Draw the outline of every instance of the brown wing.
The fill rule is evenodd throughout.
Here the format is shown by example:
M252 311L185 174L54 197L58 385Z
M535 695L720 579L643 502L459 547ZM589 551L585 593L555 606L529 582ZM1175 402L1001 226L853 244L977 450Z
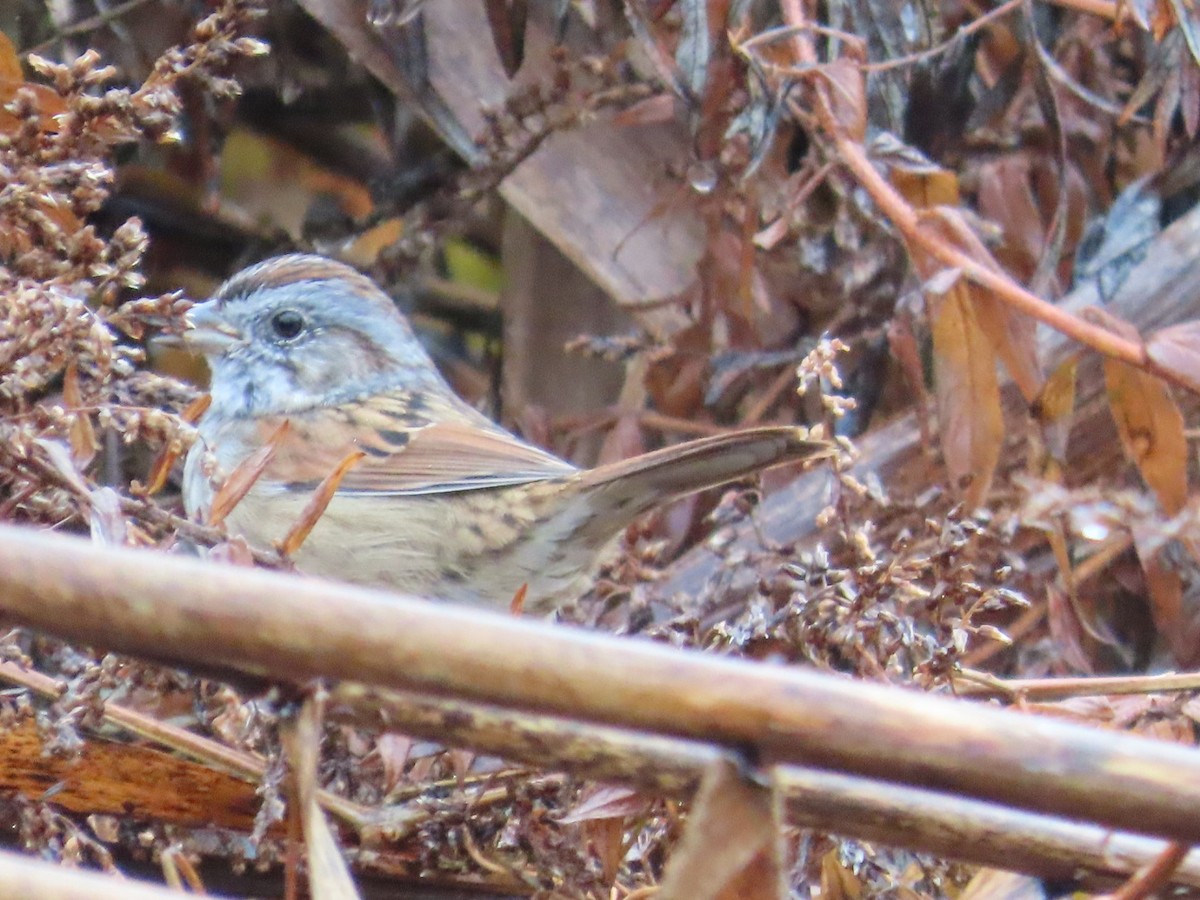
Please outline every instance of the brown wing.
M339 494L367 493L393 495L427 494L520 484L570 475L578 471L572 465L513 436L468 407L452 400L394 393L287 416L291 425L264 477L296 488L317 486L347 454L358 448L366 454L342 479ZM265 434L275 429L278 419L261 423Z

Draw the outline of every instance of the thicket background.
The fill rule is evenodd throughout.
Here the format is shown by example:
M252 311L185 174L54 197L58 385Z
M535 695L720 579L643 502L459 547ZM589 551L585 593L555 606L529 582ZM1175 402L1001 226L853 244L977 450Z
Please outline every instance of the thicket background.
M1188 679L1157 695L1138 676L1193 667L1200 658L1191 412L1200 378L1195 203L1200 167L1200 23L1192 4L1165 0L1019 2L650 0L281 2L154 0L102 3L10 0L0 14L0 522L86 534L101 545L173 548L184 538L226 563L281 565L272 552L182 516L176 479L206 376L199 362L152 339L181 329L183 312L241 266L297 248L338 257L371 273L413 319L458 392L515 430L581 464L613 460L684 438L762 422L800 422L855 441L836 467L799 478L791 471L681 502L630 529L591 593L560 618L605 631L942 693L986 693L1027 710L1193 745L1197 710ZM13 629L3 637L4 790L11 841L42 856L133 873L187 871L227 892L278 894L286 851L278 697ZM354 806L340 835L362 884L386 897L415 881L442 897L459 890L627 897L652 894L684 831L686 805L656 794L527 769L373 727L328 725L317 779ZM989 896L999 890L969 851L955 863L866 840L845 820L786 830L768 871L726 891L844 896ZM114 721L116 707L208 740L185 760L149 748L186 740ZM420 809L396 835L364 827L366 809ZM261 793L215 771L218 744L236 749ZM1046 867L1013 851L1013 869L1039 875ZM1025 878L1020 891L1071 890ZM1064 677L1118 675L1101 686ZM264 880L236 877L247 862ZM1200 885L1186 865L1175 880Z

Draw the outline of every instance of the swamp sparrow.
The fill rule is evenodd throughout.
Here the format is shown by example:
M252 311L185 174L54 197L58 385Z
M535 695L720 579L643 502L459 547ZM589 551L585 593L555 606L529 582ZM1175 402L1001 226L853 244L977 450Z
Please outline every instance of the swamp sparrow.
M765 427L692 441L584 471L500 428L453 393L390 298L363 275L345 265L316 256L287 255L249 267L226 282L211 299L190 309L184 341L209 358L212 403L198 424L200 437L186 459L183 494L189 515L206 518L218 483L273 436L274 452L257 481L227 516L231 531L262 547L282 538L301 515L317 486L355 449L365 455L345 473L336 493L294 559L300 571L446 600L504 607L525 587L528 609L547 610L577 597L602 549L635 517L668 500L792 460L828 456L832 447L792 427Z

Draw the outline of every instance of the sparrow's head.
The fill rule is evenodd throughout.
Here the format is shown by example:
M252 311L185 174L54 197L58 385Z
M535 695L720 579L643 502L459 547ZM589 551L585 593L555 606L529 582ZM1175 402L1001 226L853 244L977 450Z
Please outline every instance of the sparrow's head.
M182 335L187 344L207 357L212 375L213 406L229 416L271 415L303 410L395 388L446 389L437 369L390 298L365 276L346 265L316 256L295 254L270 259L241 271L221 286L211 299L192 308L187 315L189 329Z

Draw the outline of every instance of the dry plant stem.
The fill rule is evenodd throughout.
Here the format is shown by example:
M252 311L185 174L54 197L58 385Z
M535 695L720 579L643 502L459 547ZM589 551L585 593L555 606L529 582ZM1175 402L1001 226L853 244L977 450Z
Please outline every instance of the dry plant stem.
M79 538L0 526L0 611L15 622L82 643L155 659L300 683L319 677L343 679L615 725L754 750L765 763L795 763L1002 802L1014 807L1088 820L1189 843L1200 841L1200 750L807 670L723 658L465 608L265 571L223 566L151 552L99 547Z
M977 865L1001 867L1044 878L1069 878L1084 870L1107 879L1118 878L1151 864L1164 849L1164 842L928 791L806 768L782 766L775 779L784 795L788 821L795 825L929 853ZM396 729L412 737L442 741L538 767L562 769L580 778L624 783L671 797L691 797L704 771L723 751L710 745L561 718L517 713L487 706L433 698L346 682L331 689L329 716L368 727ZM1173 877L1179 883L1200 887L1200 852L1183 864Z
M331 689L328 710L330 718L355 722L368 728L398 730L407 735L467 748L533 766L559 769L588 779L626 783L674 796L688 797L695 791L705 768L723 753L712 745L556 717L509 711L496 707L374 687L354 682L342 682Z
M73 869L14 853L0 852L0 896L11 898L52 898L56 900L179 900L182 894L167 888L96 872Z
M1200 690L1200 672L1142 676L1094 677L1030 679L1000 679L985 672L965 671L954 682L954 692L960 696L988 696L1004 698L1019 698L1032 701L1048 701L1087 696L1142 694Z
M1107 900L1139 900L1156 895L1163 888L1167 887L1171 881L1171 877L1187 856L1189 851L1187 846L1179 844L1170 844L1162 852L1155 861L1137 873L1118 890L1107 896Z
M266 763L258 757L226 746L175 727L143 714L112 703L105 703L103 717L105 721L150 742L166 747L204 764L218 767L238 777L254 783L260 782L266 773ZM0 662L0 679L23 687L49 699L57 699L65 690L64 685L52 678L12 662ZM378 817L374 811L327 791L318 791L318 800L323 807L357 830L373 825Z

